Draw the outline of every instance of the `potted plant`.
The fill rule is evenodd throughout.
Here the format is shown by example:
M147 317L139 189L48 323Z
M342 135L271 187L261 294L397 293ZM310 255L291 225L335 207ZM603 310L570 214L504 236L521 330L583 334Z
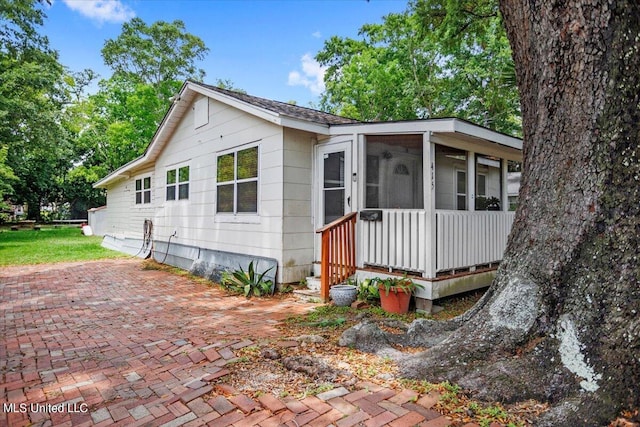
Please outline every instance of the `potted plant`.
M348 284L342 284L334 285L330 287L329 292L331 298L336 306L349 306L356 300L357 294L357 290L356 286Z
M404 314L408 312L408 310L412 294L415 290L423 287L405 276L401 277L398 277L382 279L377 279L379 290L381 306L384 310L390 313Z

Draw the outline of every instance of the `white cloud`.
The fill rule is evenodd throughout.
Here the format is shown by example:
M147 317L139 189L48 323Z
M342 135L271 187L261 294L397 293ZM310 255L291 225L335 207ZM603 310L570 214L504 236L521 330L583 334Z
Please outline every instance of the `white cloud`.
M288 85L293 86L303 86L309 89L313 94L318 95L322 93L325 89L324 76L326 68L321 66L311 55L307 53L301 57L301 62L302 74L300 71L296 70L290 72L288 78Z
M321 38L322 36L321 32L319 31L315 31L317 32L312 33L312 37L317 38Z
M78 12L84 16L100 23L108 22L111 23L118 23L127 21L135 16L135 12L119 0L62 0L70 9Z

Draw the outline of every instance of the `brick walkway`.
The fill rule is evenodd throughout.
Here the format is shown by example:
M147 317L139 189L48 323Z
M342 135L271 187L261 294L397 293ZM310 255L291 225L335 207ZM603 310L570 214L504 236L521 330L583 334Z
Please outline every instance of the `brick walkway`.
M299 400L266 394L257 399L242 394L224 382L236 350L254 344L254 340L278 337L277 323L290 315L304 312L315 306L293 300L251 300L227 296L216 289L180 276L158 271L142 271L139 260L112 260L108 261L5 268L0 271L0 426L88 426L92 425L209 426L402 426L447 426L449 420L431 409L438 396L420 396L409 390L395 391L372 384L360 384L353 390L339 388Z

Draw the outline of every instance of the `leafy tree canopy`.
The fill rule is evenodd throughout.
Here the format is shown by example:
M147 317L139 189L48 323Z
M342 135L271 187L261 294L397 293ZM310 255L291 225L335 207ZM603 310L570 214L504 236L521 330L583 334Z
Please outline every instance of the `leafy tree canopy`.
M203 41L198 37L186 32L184 23L178 19L171 23L159 21L149 25L139 18L135 18L123 25L121 34L115 39L107 40L101 52L106 65L110 67L116 75L124 75L131 80L149 84L157 87L166 82L189 79L202 80L205 74L204 70L197 68L196 62L203 59L208 51Z
M361 120L372 121L443 117L459 117L510 134L519 134L521 127L519 101L510 49L496 1L417 0L411 3L404 13L386 15L382 24L370 24L362 26L359 39L331 37L315 58L327 69L325 77L326 90L321 100L322 109Z
M5 153L0 158L0 168L5 171L0 178L0 185L6 192L1 198L11 195L15 202L26 202L33 208L29 212L32 217L38 218L40 204L55 197L59 190L55 185L55 176L70 165L69 137L62 125L61 113L65 98L63 75L64 71L58 60L56 52L49 47L48 40L37 32L43 22L44 14L40 4L35 0L0 0L0 149ZM8 175L11 182L9 188Z
M185 79L202 80L205 72L197 67L197 61L203 59L208 50L201 39L187 32L182 21L176 20L171 23L160 21L148 25L138 17L122 25L122 32L117 38L106 41L102 51L103 60L113 71L112 77L99 83L100 89L97 94L89 97L84 107L89 118L87 128L81 138L86 146L91 146L93 157L91 164L104 166L103 172L107 173L141 155L153 136L170 104L170 99L178 90Z

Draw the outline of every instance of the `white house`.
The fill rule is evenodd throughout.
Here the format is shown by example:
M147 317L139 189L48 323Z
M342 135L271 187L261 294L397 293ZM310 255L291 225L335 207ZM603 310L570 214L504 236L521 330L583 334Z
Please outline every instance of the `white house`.
M104 214L105 245L134 254L147 254L151 249L156 259L217 279L221 270L235 268L255 260L261 270L276 266L271 272L279 283L296 282L321 269L317 266L322 259L321 233L315 232L332 222L336 240L325 244L325 262L332 277L345 270L362 276L407 273L426 286L418 295L426 301L488 284L504 250L514 214L508 211L507 161L521 161L521 140L455 118L373 123L365 123L298 106L278 102L189 81L185 83L144 154L100 180L95 186L107 189L107 208ZM344 226L339 219L350 213L348 224L356 224L352 231Z

